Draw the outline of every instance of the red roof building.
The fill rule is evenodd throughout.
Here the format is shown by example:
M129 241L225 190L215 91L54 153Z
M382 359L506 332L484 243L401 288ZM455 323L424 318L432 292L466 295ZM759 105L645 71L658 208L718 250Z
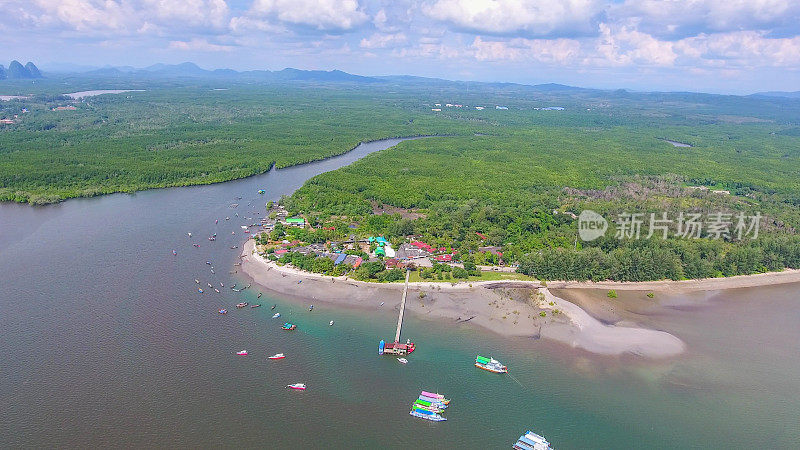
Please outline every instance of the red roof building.
M414 241L410 243L412 245L423 250L433 253L436 250L431 246L430 245L420 241Z

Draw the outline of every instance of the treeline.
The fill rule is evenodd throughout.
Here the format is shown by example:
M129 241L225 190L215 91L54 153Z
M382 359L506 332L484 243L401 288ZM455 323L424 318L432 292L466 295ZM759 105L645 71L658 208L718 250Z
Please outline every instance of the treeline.
M571 248L549 248L527 254L520 258L518 271L542 280L613 281L646 281L668 279L675 280L735 276L782 270L786 268L800 269L800 236L771 236L744 243L738 244L716 240L701 239L697 240L655 240L633 241L610 250L593 247L578 250Z

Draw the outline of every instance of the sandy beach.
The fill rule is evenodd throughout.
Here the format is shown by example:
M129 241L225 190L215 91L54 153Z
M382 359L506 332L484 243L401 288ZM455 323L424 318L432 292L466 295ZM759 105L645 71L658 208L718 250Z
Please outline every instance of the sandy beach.
M609 324L607 319L599 320L577 305L554 295L549 289L536 282L494 281L449 283L425 282L410 283L406 307L408 312L426 320L471 324L501 335L549 339L599 355L616 355L631 354L649 358L664 358L682 353L686 347L680 339L666 332L640 327L632 317L619 316ZM385 302L385 307L399 309L403 287L403 283L373 283L304 272L288 266L280 266L253 253L254 245L252 240L247 242L242 251L242 271L263 288L292 300L318 303L322 302L357 308L374 308ZM600 287L581 283L581 287Z

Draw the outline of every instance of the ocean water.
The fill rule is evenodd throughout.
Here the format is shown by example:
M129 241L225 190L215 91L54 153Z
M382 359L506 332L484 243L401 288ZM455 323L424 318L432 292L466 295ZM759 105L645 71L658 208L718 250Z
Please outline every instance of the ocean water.
M419 345L407 366L377 354L377 341L393 336L397 313L379 298L363 309L338 308L320 302L310 313L307 305L265 295L257 300L257 286L235 294L228 286L250 283L235 265L245 236L239 226L259 221L265 202L291 192L315 174L345 165L369 152L398 143L394 140L366 144L343 156L228 183L72 200L45 207L0 204L0 447L143 447L508 448L525 429L532 429L547 437L556 448L800 448L800 364L796 284L665 299L671 305L650 320L685 340L690 350L679 358L658 362L595 356L543 340L501 338L467 324L442 323L407 314L402 334ZM452 399L445 423L430 423L408 416L409 407L421 390L438 391ZM476 353L493 356L510 366L510 376L491 374L472 366ZM289 391L286 384L306 382L308 391ZM235 309L239 301L263 304L260 308ZM298 324L296 332L279 329L284 320ZM288 358L272 362L265 358L282 351ZM251 355L239 358L233 352L244 349ZM222 291L218 294L207 287L208 281ZM205 239L217 232L214 243Z

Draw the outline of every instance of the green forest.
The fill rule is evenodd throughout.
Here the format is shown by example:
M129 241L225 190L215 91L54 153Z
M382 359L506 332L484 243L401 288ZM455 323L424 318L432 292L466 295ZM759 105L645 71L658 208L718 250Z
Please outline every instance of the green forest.
M718 277L800 267L800 105L798 100L685 93L639 93L542 86L421 81L370 83L253 83L206 80L130 82L124 87L146 91L71 100L61 94L92 88L119 88L118 81L72 78L1 85L3 95L25 95L29 98L0 102L0 118L15 118L13 124L0 126L0 200L40 204L71 198L160 187L221 182L347 152L361 141L400 136L427 136L366 157L345 168L313 178L282 203L291 213L304 216L313 227L333 230L302 230L300 238L313 243L349 236L384 235L396 245L412 236L448 250L463 264L515 264L520 272L545 280L643 280ZM729 234L716 239L705 231L696 239L676 236L677 224L670 224L668 237L616 238L615 218L625 214L703 214L717 214L761 216L758 240ZM586 209L600 213L610 222L606 236L588 243L579 239L576 216ZM502 258L478 249L489 245L502 248ZM691 146L674 147L667 139ZM53 110L71 104L76 110Z

